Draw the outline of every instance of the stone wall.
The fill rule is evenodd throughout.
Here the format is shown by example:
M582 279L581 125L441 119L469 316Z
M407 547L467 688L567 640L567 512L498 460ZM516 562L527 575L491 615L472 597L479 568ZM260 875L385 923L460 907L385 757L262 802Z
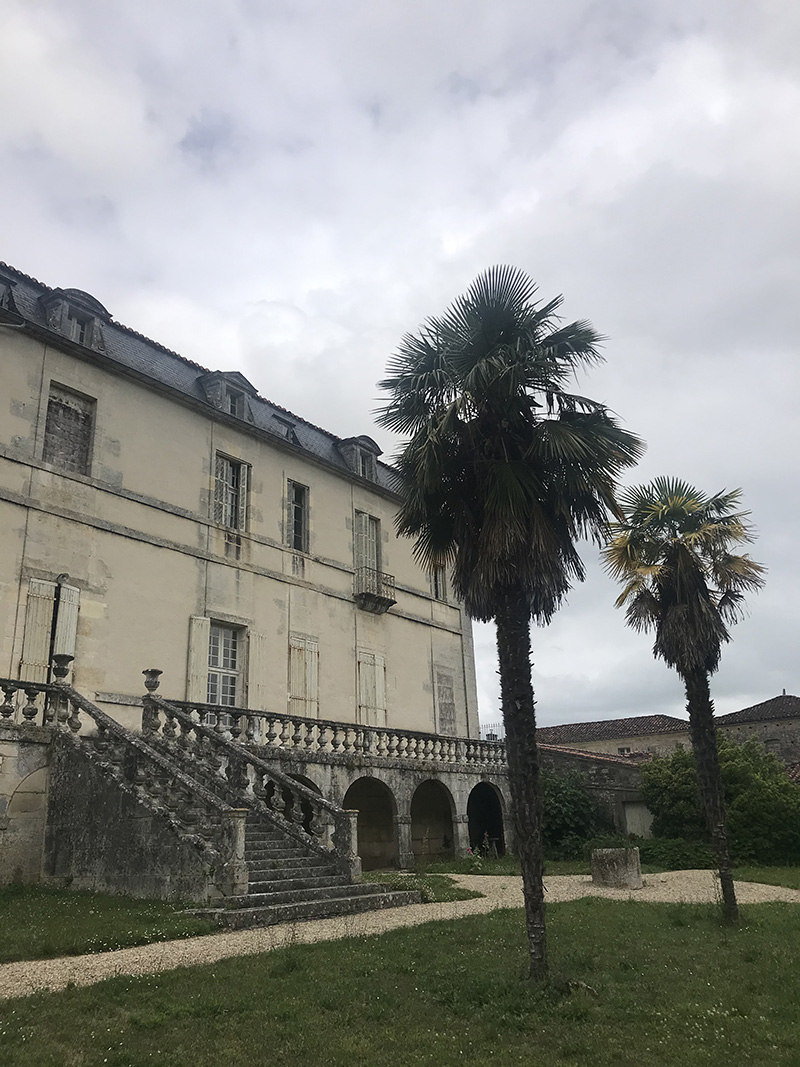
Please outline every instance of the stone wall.
M59 733L53 738L44 865L45 877L64 880L76 888L179 901L204 901L218 895L213 883L213 866L206 853L200 851L173 831L166 819L148 808L127 788L101 768L88 750L74 746L69 738Z
M17 725L1 724L0 729L0 885L15 882L33 883L39 881L41 874L46 816L50 730L28 724Z
M588 788L612 819L616 830L622 833L633 833L649 837L649 814L641 801L640 788L640 773L638 764L617 759L606 759L548 746L539 746L542 769L561 774L578 771L585 780Z

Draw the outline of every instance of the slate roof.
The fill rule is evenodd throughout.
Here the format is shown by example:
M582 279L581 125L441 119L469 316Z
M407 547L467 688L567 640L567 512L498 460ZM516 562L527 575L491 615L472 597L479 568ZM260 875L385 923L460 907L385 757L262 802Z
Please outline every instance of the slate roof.
M540 743L561 746L584 742L622 739L635 736L645 736L665 734L688 730L688 721L676 717L660 715L639 716L601 721L566 724L541 728L537 728L537 739Z
M208 407L210 414L216 410L208 401L200 381L210 370L110 318L101 317L105 353L97 353L87 348L97 360L131 370ZM309 453L347 474L354 476L337 447L342 439L260 396L249 398L253 421L243 420L243 428L255 428L271 439L280 441L285 446ZM57 331L49 330L46 312L40 297L56 291L0 260L0 272L13 281L12 296L16 310L39 330L50 333L54 343L75 350L74 343ZM393 492L393 473L388 465L377 461L377 485L384 489ZM294 427L295 442L288 441L284 435L286 420L291 420ZM60 290L68 298L70 290ZM284 419L283 427L276 419Z
M719 725L733 725L740 723L764 721L800 717L800 698L792 695L783 694L739 711L715 717Z

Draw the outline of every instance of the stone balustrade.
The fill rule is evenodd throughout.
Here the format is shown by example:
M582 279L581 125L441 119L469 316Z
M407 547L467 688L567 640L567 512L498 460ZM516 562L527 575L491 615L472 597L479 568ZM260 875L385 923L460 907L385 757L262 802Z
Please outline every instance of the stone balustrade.
M0 678L0 688L6 697L0 708L0 721L24 728L26 724L60 731L155 814L163 818L183 840L208 855L213 862L220 890L227 896L247 892L247 871L244 859L246 808L237 809L178 768L173 763L65 683L70 657L55 657L61 661L54 669L56 683L36 683ZM24 693L25 704L18 699Z
M205 705L200 711L166 701L154 694L159 680L150 678L147 683L148 693L143 702L142 734L149 743L161 743L173 758L182 761L193 776L201 776L209 789L220 788L238 804L266 815L269 821L314 850L337 862L344 872L355 878L360 875L360 862L357 850L357 812L344 810L263 760L259 755L237 742L243 731L247 739L252 727L252 721L243 724L244 714L233 714L227 728L218 714L215 727L206 723Z
M366 726L235 708L172 700L172 705L208 721L214 718L216 732L259 748L265 758L298 758L316 762L326 758L336 760L359 757L380 763L396 761L403 765L425 763L445 766L448 770L460 767L475 771L502 771L507 767L504 742L483 741L477 738L448 737L424 732Z

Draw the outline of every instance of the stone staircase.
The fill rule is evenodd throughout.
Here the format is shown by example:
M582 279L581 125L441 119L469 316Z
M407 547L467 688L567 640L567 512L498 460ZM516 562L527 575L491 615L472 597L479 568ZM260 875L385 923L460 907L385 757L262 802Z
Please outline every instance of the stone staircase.
M263 925L348 914L420 902L420 894L361 881L361 866L357 851L357 812L345 810L286 775L225 733L155 695L160 671L148 671L141 735L130 732L64 682L71 656L55 656L55 683L33 683L0 678L5 701L0 707L0 722L20 718L21 730L38 730L52 739L45 875L70 880L77 887L198 902L192 914L205 915L228 927ZM27 701L22 707L16 698L23 692Z
M249 877L248 891L245 895L227 899L225 907L193 909L192 914L211 918L221 925L232 928L281 923L353 914L420 902L419 892L393 890L384 884L355 882L334 863L326 862L298 842L290 841L278 830L266 827L256 815L246 820L245 855Z

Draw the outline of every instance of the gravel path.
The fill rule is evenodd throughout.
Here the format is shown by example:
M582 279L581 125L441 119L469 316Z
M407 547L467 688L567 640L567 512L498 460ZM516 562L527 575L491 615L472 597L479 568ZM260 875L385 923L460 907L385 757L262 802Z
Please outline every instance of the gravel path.
M213 962L231 956L257 954L290 944L369 936L400 927L488 912L497 908L522 907L521 878L510 876L452 876L459 885L482 892L482 898L439 904L417 905L287 925L228 932L95 954L0 965L0 998L20 997L42 990L58 991L70 984L83 987L117 975L142 975ZM630 899L654 902L713 902L716 898L715 874L710 871L681 871L647 876L641 891L598 889L586 875L549 877L545 881L548 902L560 902L591 895L620 900ZM737 896L741 904L776 901L800 904L800 891L775 886L736 882Z

